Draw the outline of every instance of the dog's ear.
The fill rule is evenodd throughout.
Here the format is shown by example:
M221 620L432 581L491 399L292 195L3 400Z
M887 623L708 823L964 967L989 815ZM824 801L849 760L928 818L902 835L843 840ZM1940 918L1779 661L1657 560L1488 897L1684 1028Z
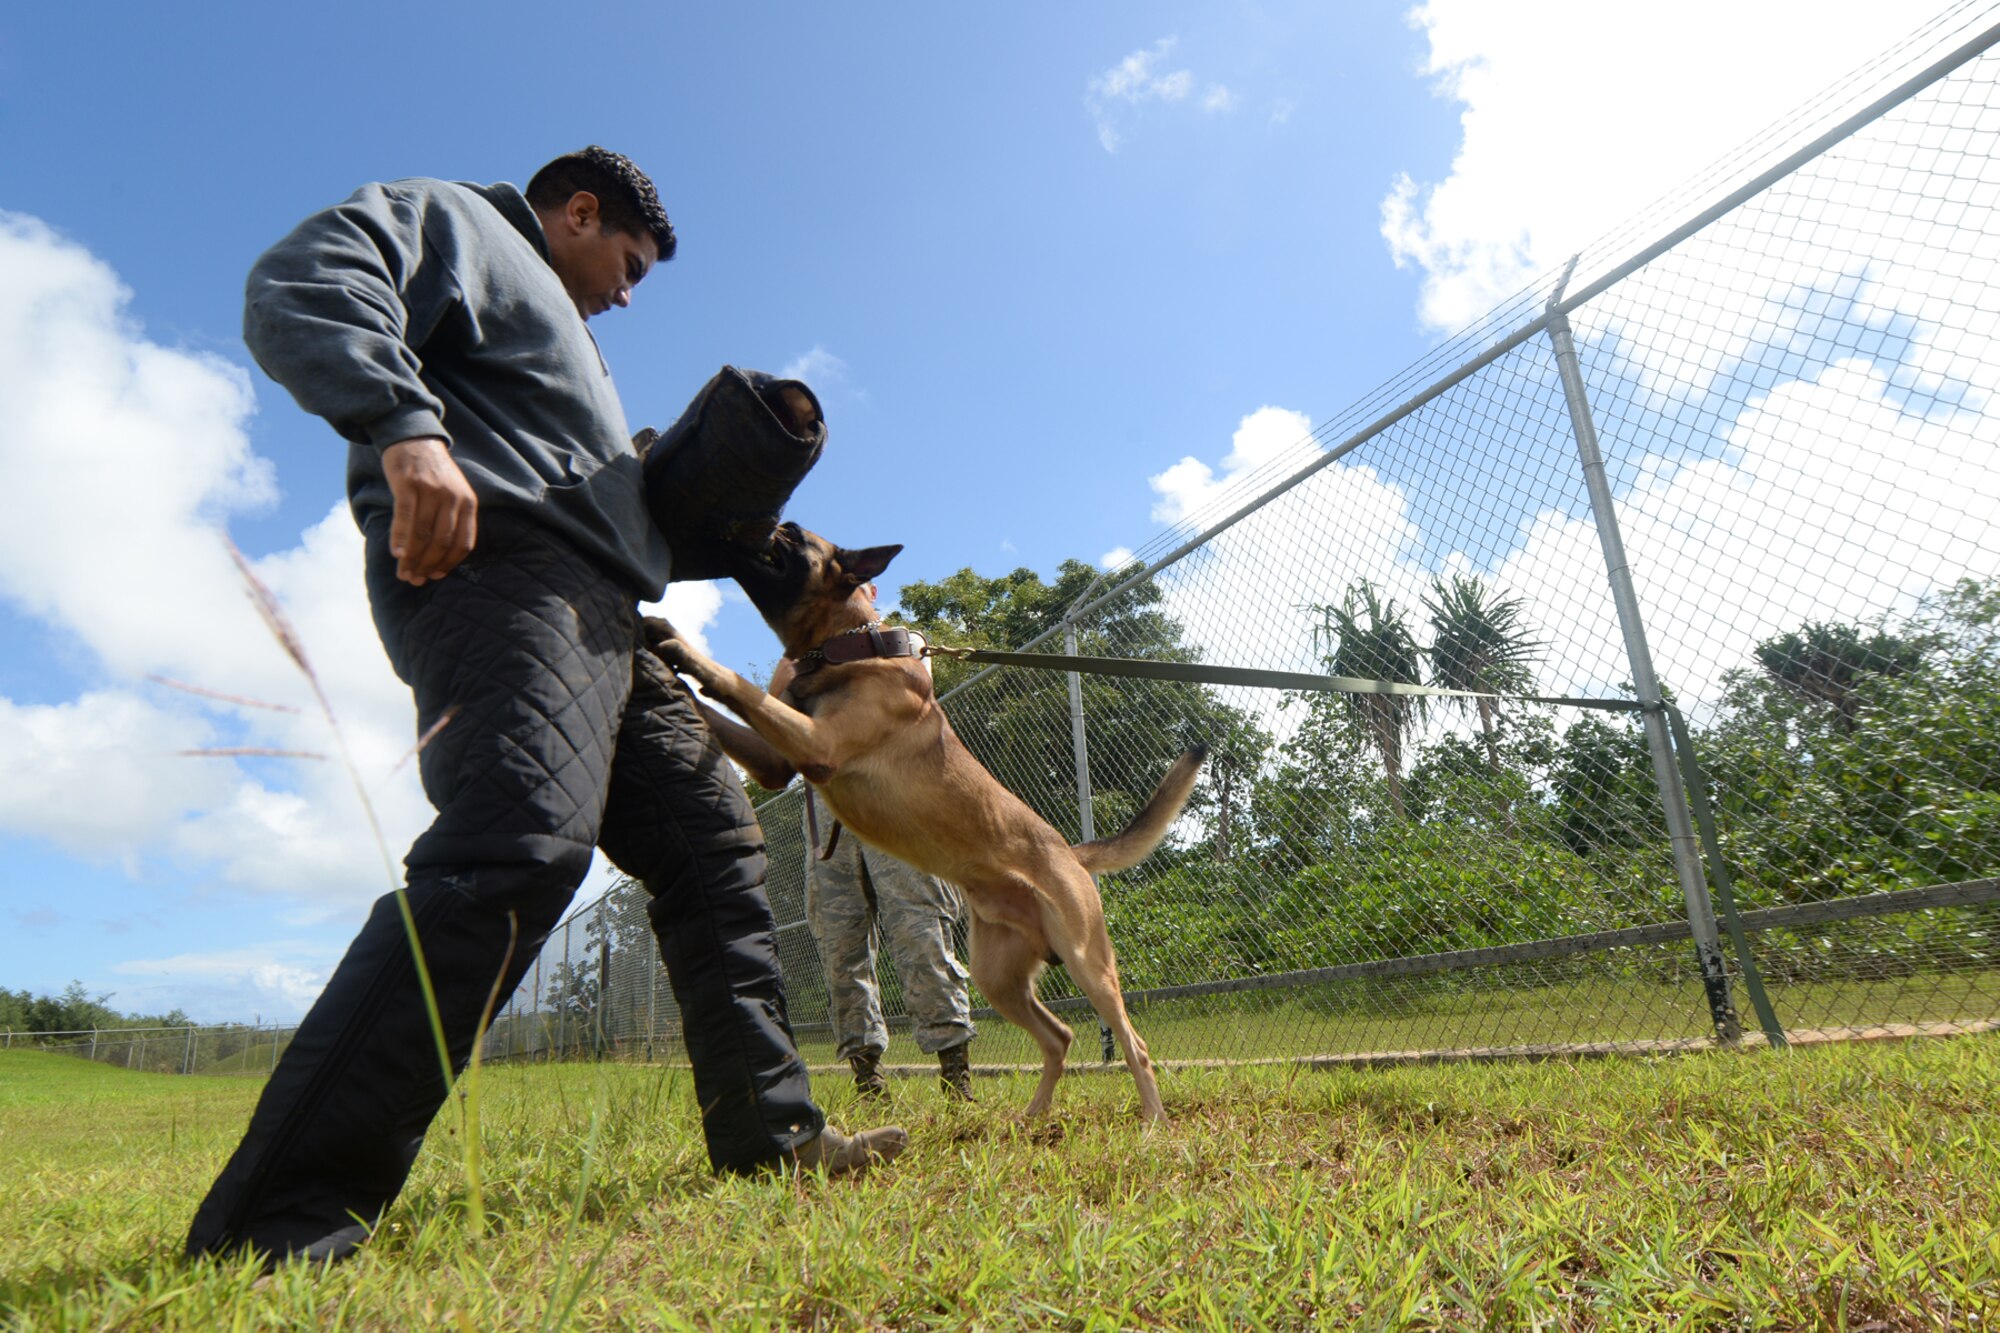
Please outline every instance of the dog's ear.
M901 544L874 547L858 551L840 550L837 557L841 567L843 581L847 586L854 587L876 580L903 548Z

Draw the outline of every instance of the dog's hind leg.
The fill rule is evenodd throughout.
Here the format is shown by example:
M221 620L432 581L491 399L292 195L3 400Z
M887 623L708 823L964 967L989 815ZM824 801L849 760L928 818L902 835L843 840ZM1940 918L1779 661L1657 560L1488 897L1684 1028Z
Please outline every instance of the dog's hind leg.
M1073 1034L1038 998L1033 987L1043 965L1043 946L1013 927L983 919L974 913L969 932L969 969L974 981L996 1012L1026 1031L1043 1053L1041 1079L1024 1113L1024 1118L1037 1118L1049 1109Z
M1123 1002L1116 960L1094 887L1079 866L1075 873L1085 881L1062 902L1066 908L1057 920L1048 922L1053 945L1062 953L1071 976L1120 1045L1139 1093L1141 1118L1154 1122L1166 1118L1148 1048L1133 1026Z

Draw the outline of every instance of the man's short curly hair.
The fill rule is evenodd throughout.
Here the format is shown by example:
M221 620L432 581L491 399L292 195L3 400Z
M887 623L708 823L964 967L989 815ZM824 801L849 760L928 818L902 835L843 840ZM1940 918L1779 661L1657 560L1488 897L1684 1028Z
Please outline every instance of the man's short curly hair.
M577 191L589 192L598 198L602 221L608 228L629 233L649 232L656 241L660 263L672 258L677 245L675 234L652 181L629 158L599 146L595 145L558 157L538 170L529 182L524 195L531 206L540 209L561 208Z

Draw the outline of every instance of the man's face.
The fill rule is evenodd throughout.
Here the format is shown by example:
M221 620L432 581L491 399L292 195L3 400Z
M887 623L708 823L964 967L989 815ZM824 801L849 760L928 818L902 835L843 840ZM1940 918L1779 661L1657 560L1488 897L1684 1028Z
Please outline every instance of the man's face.
M651 234L641 229L631 233L606 228L593 195L579 192L550 224L544 218L551 265L582 317L587 320L612 308L630 306L633 289L657 262L658 246Z

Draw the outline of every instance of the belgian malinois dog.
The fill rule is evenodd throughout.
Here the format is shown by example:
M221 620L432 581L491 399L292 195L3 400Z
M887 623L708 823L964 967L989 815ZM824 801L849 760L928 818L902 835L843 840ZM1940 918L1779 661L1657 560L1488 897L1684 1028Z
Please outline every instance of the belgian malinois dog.
M1035 983L1047 960L1060 959L1118 1041L1137 1086L1142 1118L1159 1121L1165 1114L1146 1045L1128 1019L1094 874L1131 867L1157 847L1193 790L1207 747L1181 755L1124 833L1075 846L996 780L958 740L936 699L919 645L901 631L883 631L868 589L901 546L848 550L786 522L761 557L746 556L733 574L779 638L800 673L777 697L721 666L682 640L665 620L647 619L646 635L660 658L747 721L747 727L705 707L720 744L762 785L775 791L801 773L841 823L868 843L960 887L970 910L970 974L995 1010L1030 1034L1044 1055L1041 1079L1024 1114L1031 1119L1048 1111L1073 1033L1036 996Z

